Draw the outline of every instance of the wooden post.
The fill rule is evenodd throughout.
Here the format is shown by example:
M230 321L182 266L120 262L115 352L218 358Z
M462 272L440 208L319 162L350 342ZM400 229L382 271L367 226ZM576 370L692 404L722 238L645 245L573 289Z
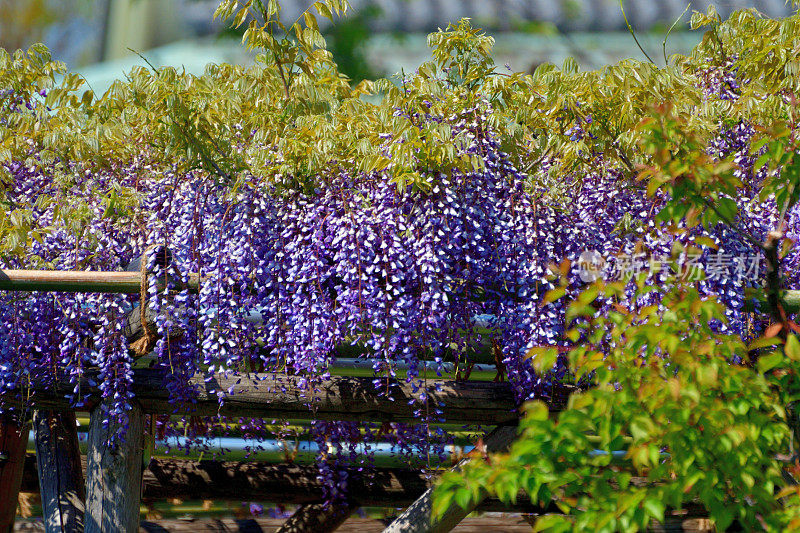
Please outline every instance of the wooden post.
M128 532L138 531L140 519L144 418L143 410L135 401L128 413L128 426L125 433L124 441L119 441L114 448L107 447L106 443L111 435L120 428L117 424L111 423L104 427L103 421L107 416L101 403L91 413L87 455L86 506L85 533Z
M46 533L55 533L84 531L85 489L75 415L73 411L40 411L34 411L33 422L38 474Z
M335 531L342 523L346 521L356 506L351 504L339 505L332 504L328 505L321 503L312 503L299 506L292 515L275 533L327 533Z
M474 500L469 508L465 509L453 502L442 516L435 520L431 517L433 488L430 488L390 524L382 533L442 533L450 531L486 498L487 494L483 494L481 498ZM484 438L484 444L488 453L494 453L505 450L516 437L517 433L517 426L499 426ZM465 458L453 469L458 470L470 460Z
M21 426L12 420L4 419L0 421L0 533L9 533L13 531L18 502L18 498L24 467L29 431L28 426Z

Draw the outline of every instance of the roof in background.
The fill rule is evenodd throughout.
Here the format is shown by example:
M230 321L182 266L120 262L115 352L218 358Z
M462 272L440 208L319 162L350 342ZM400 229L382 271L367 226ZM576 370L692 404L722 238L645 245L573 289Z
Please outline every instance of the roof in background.
M492 57L501 70L505 64L515 71L529 72L539 64L549 62L560 66L567 57L574 57L582 69L594 69L628 58L644 58L628 32L580 33L549 35L504 32L496 34ZM205 38L180 41L144 52L144 56L155 66L171 65L196 75L202 74L208 63L252 64L254 54L246 52L238 40L219 40ZM432 56L424 32L395 36L385 33L370 38L366 44L367 59L376 71L387 77L403 71L409 74ZM147 66L142 58L132 55L127 57L78 69L98 95L104 93L116 79L122 79L135 66ZM700 32L676 32L669 37L666 52L686 54L699 42L702 36ZM659 62L663 56L662 45L663 35L650 33L639 36L639 41L647 52Z
M381 15L369 21L372 30L380 32L402 31L407 32L431 32L463 17L469 17L475 21L475 25L487 30L515 31L533 21L552 24L561 31L614 31L625 30L625 23L617 0L349 0L356 13L371 4L381 9ZM628 20L638 32L661 26L669 26L680 17L687 5L687 0L625 0L624 5ZM766 15L774 18L788 16L794 9L781 0L691 0L689 10L682 18L687 24L692 11L706 11L709 4L713 4L725 20L733 10L753 8ZM211 15L218 4L217 0L182 0L182 11L199 34L215 33L221 26L221 22L211 22ZM281 0L284 20L293 21L311 4L311 0Z

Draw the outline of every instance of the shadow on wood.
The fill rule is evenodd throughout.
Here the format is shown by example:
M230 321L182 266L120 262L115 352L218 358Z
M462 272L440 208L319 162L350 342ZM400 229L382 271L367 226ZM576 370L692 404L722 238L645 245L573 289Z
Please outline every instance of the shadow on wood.
M337 505L333 504L313 503L300 506L294 512L275 533L330 533L336 530L350 515L354 511L356 506L352 504Z
M104 424L104 419L108 416L102 405L95 408L91 414L87 462L85 533L127 532L138 530L141 493L144 415L140 407L134 402L127 414L128 418L125 439L117 441L116 447L106 446L109 439L120 427L114 422Z
M71 411L40 411L34 411L33 420L38 474L45 526L47 533L83 531L84 527L85 495L85 487L79 447L75 414Z

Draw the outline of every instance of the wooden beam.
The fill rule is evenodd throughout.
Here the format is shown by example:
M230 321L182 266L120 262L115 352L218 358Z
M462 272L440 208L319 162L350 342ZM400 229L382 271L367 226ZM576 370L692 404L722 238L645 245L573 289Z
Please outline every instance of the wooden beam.
M14 528L14 524L18 503L18 497L24 469L29 430L27 426L21 426L14 421L7 419L0 419L0 533L10 533Z
M411 403L421 392L402 380L382 380L381 391L390 391L390 398L377 392L372 378L346 377L332 377L309 391L301 377L272 374L232 375L228 377L217 375L207 381L199 374L190 379L197 392L196 401L187 405L170 404L169 394L164 385L164 372L156 369L135 369L132 390L145 413L171 414L216 415L286 419L398 421L417 422L427 406ZM498 382L429 380L425 383L429 406L440 406L442 419L452 423L475 423L501 425L517 422L519 415L509 383ZM33 384L30 400L40 409L69 408L64 398L65 393L73 391L71 384ZM559 410L572 387L557 386L551 410ZM88 371L81 384L82 394L100 395L98 389L89 385L89 379L97 375ZM16 396L5 395L6 403L20 402ZM224 395L224 401L220 403L218 395Z
M167 458L153 458L143 473L142 486L142 501L146 503L173 498L184 500L251 501L271 502L290 505L302 505L318 503L324 499L324 487L315 465L278 464L244 461L196 461ZM405 507L412 503L431 486L430 476L416 470L401 468L377 468L368 476L351 476L348 486L348 494L352 501L363 507ZM510 511L530 513L559 512L555 505L544 509L531 503L529 498L521 492L516 504L507 505L494 498L487 499L477 508L482 511ZM20 492L35 493L39 491L39 482L36 471L36 457L32 454L27 455ZM85 471L87 462L85 455L81 461Z
M484 493L481 497L472 499L474 503L465 509L453 502L443 515L435 519L432 516L433 488L430 488L417 500L402 513L385 529L382 533L443 533L451 530L468 515L488 496ZM505 450L517 436L517 428L513 426L501 426L489 433L483 442L487 453L495 453ZM457 471L471 459L464 459L452 469Z
M36 410L33 415L33 423L38 473L45 529L46 533L63 533L84 530L85 487L79 447L75 414L71 411L49 411Z
M141 496L144 415L140 407L134 402L131 409L127 411L128 421L124 440L118 440L115 447L106 446L112 434L121 429L116 422L103 424L107 416L101 404L92 411L88 438L85 529L85 533L99 533L115 531L138 531Z
M300 505L291 516L287 519L275 533L330 533L334 531L348 519L357 506L350 504L338 505L318 503Z
M132 294L139 294L141 285L141 272L100 271L57 271L35 270L0 270L0 290L12 291L39 292L90 292ZM198 276L190 276L188 290L197 292L198 287Z

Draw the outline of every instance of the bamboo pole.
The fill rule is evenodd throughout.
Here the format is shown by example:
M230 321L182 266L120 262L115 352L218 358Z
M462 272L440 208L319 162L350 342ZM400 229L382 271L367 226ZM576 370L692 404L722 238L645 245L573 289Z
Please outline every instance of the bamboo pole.
M129 294L139 294L142 280L140 272L78 271L15 270L0 270L0 290L28 292L90 292ZM189 282L187 288L191 291L198 291L198 275L190 275Z
M96 292L130 294L140 294L141 276L139 272L77 271L21 270L0 270L0 290L12 291L73 292ZM747 290L744 306L745 311L766 312L766 299L762 290ZM800 311L800 290L787 290L782 293L781 303L785 311L792 313ZM199 287L199 278L197 274L191 274L186 288L195 293Z

